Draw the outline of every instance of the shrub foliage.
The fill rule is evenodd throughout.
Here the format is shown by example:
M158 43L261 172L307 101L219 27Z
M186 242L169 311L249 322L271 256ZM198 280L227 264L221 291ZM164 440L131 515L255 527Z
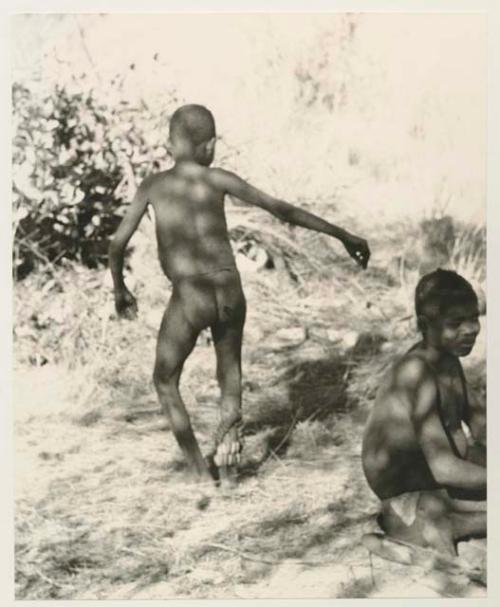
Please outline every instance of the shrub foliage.
M133 107L126 102L110 105L100 102L92 91L74 93L57 85L50 95L40 98L23 85L15 84L13 88L14 131L12 156L13 162L13 195L14 271L16 278L22 278L40 264L54 263L64 258L76 260L90 267L96 267L106 262L108 240L124 212L124 205L135 188L135 177L141 178L167 156L163 143L166 121L162 115L156 117L147 106Z

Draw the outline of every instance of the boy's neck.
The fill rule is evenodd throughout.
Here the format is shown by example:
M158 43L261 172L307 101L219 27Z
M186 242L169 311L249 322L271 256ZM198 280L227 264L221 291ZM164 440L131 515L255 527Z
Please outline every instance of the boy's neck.
M187 157L184 157L180 158L174 159L174 168L190 167L191 166L201 167L202 165L195 160L195 159Z
M443 362L448 362L452 359L456 359L457 357L449 352L439 348L428 340L424 335L420 343L420 347L429 362L433 364L438 364Z

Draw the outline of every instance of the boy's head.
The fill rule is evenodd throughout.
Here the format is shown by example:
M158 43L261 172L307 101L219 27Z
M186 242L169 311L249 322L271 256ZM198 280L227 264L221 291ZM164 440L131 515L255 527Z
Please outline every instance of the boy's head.
M416 288L415 295L415 304L418 326L424 337L425 341L441 350L445 350L457 356L465 356L470 353L480 330L478 318L478 298L471 284L456 272L447 270L437 269L421 278Z
M186 159L194 160L205 166L209 166L214 156L216 131L214 118L212 114L206 107L194 104L182 106L175 111L170 120L170 139L172 156L177 160Z

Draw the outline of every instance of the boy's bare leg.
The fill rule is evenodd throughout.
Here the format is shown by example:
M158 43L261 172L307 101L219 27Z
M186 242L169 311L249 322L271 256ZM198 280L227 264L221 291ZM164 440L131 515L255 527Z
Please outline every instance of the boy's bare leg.
M473 538L485 538L487 530L487 517L486 512L469 512L462 514L453 514L451 517L453 524L453 534L456 542Z
M239 462L241 448L239 430L241 419L241 355L243 331L245 316L245 304L243 299L234 311L231 320L227 322L218 322L211 327L217 359L217 377L221 392L220 410L221 416L221 425L227 423L230 427L217 450L217 457L221 482L228 484L234 484L237 471L236 467Z
M441 495L442 491L424 491L419 492L414 521L410 524L406 524L391 506L391 499L384 502L380 523L383 529L388 536L398 540L419 546L433 548L441 552L452 555L456 554L454 545L452 524L448 516L449 512L446 501Z
M453 536L455 541L459 541L474 538L482 538L486 537L487 531L487 520L486 501L479 501L450 499L449 502L451 511L450 516L453 526Z
M485 467L487 462L486 447L478 443L468 448L466 456L466 459L481 466Z
M415 519L412 524L406 525L390 507L390 499L384 504L381 521L381 526L388 536L413 544L434 549L440 552L456 556L456 542L472 537L486 537L486 514L484 502L468 502L450 499L445 490L420 491Z
M183 309L183 305L174 292L161 323L157 345L157 350L154 374L154 382L162 408L169 420L176 439L188 463L190 476L195 480L212 480L206 461L203 457L193 431L188 413L179 392L179 380L185 360L192 351L199 333L187 319Z

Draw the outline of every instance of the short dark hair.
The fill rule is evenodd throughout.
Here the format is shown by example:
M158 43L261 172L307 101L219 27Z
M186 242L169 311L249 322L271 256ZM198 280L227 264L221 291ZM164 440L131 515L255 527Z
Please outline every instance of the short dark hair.
M430 319L434 319L438 317L451 305L457 301L457 298L464 299L471 299L477 302L478 298L471 284L464 278L455 271L438 269L423 276L418 283L415 292L415 309L417 317L421 316L425 316Z
M193 145L198 145L210 139L215 136L215 121L211 112L204 106L195 104L183 105L175 111L170 120L170 136L172 139L177 137L189 140Z

